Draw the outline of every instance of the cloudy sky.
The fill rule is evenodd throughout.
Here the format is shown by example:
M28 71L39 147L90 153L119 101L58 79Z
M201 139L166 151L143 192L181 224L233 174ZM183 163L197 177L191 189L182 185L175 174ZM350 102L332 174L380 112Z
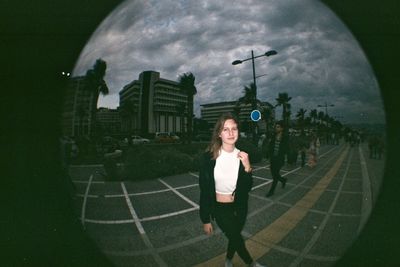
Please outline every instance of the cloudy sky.
M162 78L178 81L179 75L191 71L196 77L195 113L199 117L201 104L236 100L243 95L243 87L252 83L252 69L251 60L235 66L230 63L237 59L248 59L253 49L255 57L271 50L276 50L279 54L269 57L262 57L255 59L255 66L259 99L274 104L279 93L287 92L291 98L292 114L296 114L298 109L325 111L325 108L318 108L317 105L334 104L327 109L330 116L335 116L344 123L359 122L384 122L384 113L378 84L366 57L351 33L333 12L317 0L209 0L128 0L111 12L95 31L82 52L73 72L73 76L84 75L87 69L92 67L96 59L101 58L107 62L107 71L105 79L110 90L110 94L99 99L98 106L114 108L119 105L118 92L127 84L136 79L143 70L154 70L159 72ZM281 118L281 110L277 107L277 118Z

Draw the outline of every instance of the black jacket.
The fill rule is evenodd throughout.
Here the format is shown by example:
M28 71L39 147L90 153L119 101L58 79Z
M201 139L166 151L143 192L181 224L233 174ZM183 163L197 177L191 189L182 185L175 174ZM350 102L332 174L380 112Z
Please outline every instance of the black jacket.
M271 161L273 158L279 161L284 162L285 156L288 152L289 148L288 146L289 144L288 140L289 138L287 134L283 134L282 137L281 142L280 142L277 156L274 156L275 143L276 135L274 135L272 136L268 146L268 156Z
M217 160L213 160L210 153L207 152L202 155L200 164L199 175L200 197L200 218L203 224L209 223L214 217L213 213L216 201L215 183L214 176L214 168ZM245 172L243 164L240 162L238 178L236 186L234 203L237 209L243 209L247 213L248 194L252 187L253 181L251 173Z

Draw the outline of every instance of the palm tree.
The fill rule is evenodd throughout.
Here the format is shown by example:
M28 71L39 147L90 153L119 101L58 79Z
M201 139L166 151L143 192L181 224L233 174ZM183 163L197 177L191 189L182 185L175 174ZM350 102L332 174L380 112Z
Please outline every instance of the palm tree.
M319 125L320 124L322 124L322 122L325 118L325 113L322 111L318 112Z
M277 106L282 106L283 109L282 114L282 119L284 120L286 128L287 127L289 126L290 110L290 106L289 102L292 98L288 96L288 93L284 92L285 93L280 93L278 94L278 98L276 98L277 104Z
M256 97L256 87L254 83L250 83L250 85L248 86L244 86L244 90L243 91L244 95L238 99L238 103L243 104L251 104L253 110L257 109L257 104L261 103L260 102ZM256 141L257 137L256 136L256 130L257 124L253 123L250 123L251 128L253 136L253 140Z
M239 98L238 102L241 103L247 104L251 104L253 110L257 108L257 103L260 101L256 99L256 85L255 87L254 83L251 83L249 87L248 86L244 86L244 91L243 89L244 94L243 97Z
M180 103L176 105L175 106L176 111L180 116L180 121L181 133L182 139L184 142L185 131L184 122L183 118L185 113L186 105L184 103Z
M287 104L286 108L286 112L284 114L284 119L286 124L288 128L286 129L289 129L291 114L292 114L291 109L291 104Z
M241 102L237 101L233 109L233 113L237 118L240 122L240 112L241 110L240 103Z
M305 117L305 113L308 111L302 108L300 108L297 113L296 118L297 116L297 122L299 127L300 127L301 133L302 135L304 131Z
M194 96L197 92L197 90L194 84L195 84L195 76L190 72L189 72L182 74L179 78L179 86L183 92L185 92L187 96L187 103L188 107L187 120L188 125L187 130L188 135L189 143L191 143L192 135L192 129L194 113L193 110L193 98Z
M107 66L105 61L101 59L97 59L92 69L90 69L86 72L85 81L85 85L86 89L93 93L94 97L91 103L91 119L93 123L96 121L96 115L98 98L100 93L103 95L107 95L109 92L108 86L104 80L105 75Z
M312 119L312 123L315 123L318 116L318 113L316 109L314 109L310 111L310 118Z
M267 105L269 106L263 108L262 111L262 117L264 120L266 124L266 127L267 137L270 131L270 126L272 123L274 118L273 117L273 108L275 108L271 105Z

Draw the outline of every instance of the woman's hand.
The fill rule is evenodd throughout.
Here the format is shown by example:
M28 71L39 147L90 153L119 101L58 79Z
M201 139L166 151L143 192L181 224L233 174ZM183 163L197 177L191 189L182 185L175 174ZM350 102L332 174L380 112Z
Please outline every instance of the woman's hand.
M213 232L213 228L211 223L206 223L208 224L203 224L203 228L204 232L208 235L211 235Z
M249 160L248 154L245 152L241 151L238 153L238 157L241 161L244 167L246 172L250 172L251 170L251 166Z

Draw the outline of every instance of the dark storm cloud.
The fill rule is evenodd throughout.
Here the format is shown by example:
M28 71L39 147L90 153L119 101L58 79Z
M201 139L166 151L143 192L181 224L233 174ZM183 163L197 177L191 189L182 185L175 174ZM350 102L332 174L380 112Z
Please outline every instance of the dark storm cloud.
M159 70L162 78L177 80L180 74L190 71L195 75L198 93L195 97L195 111L199 116L199 105L212 102L235 100L242 96L244 86L252 82L251 60L236 66L231 65L232 60L250 58L252 49L257 56L271 49L278 51L278 55L267 58L263 57L255 60L256 75L262 75L257 80L258 96L261 100L273 103L280 92L287 92L292 98L292 115L300 108L312 109L326 102L334 102L336 107L329 109L329 113L358 120L359 114L368 114L369 109L374 116L361 116L382 120L383 112L376 80L364 54L350 33L331 11L318 1L300 0L266 1L262 0L232 1L174 1L127 1L112 12L99 27L83 51L74 71L74 75L84 74L94 63L97 58L103 58L108 64L106 79L112 95L100 99L100 104L114 107L118 105L118 93L122 87L138 77L143 70Z

